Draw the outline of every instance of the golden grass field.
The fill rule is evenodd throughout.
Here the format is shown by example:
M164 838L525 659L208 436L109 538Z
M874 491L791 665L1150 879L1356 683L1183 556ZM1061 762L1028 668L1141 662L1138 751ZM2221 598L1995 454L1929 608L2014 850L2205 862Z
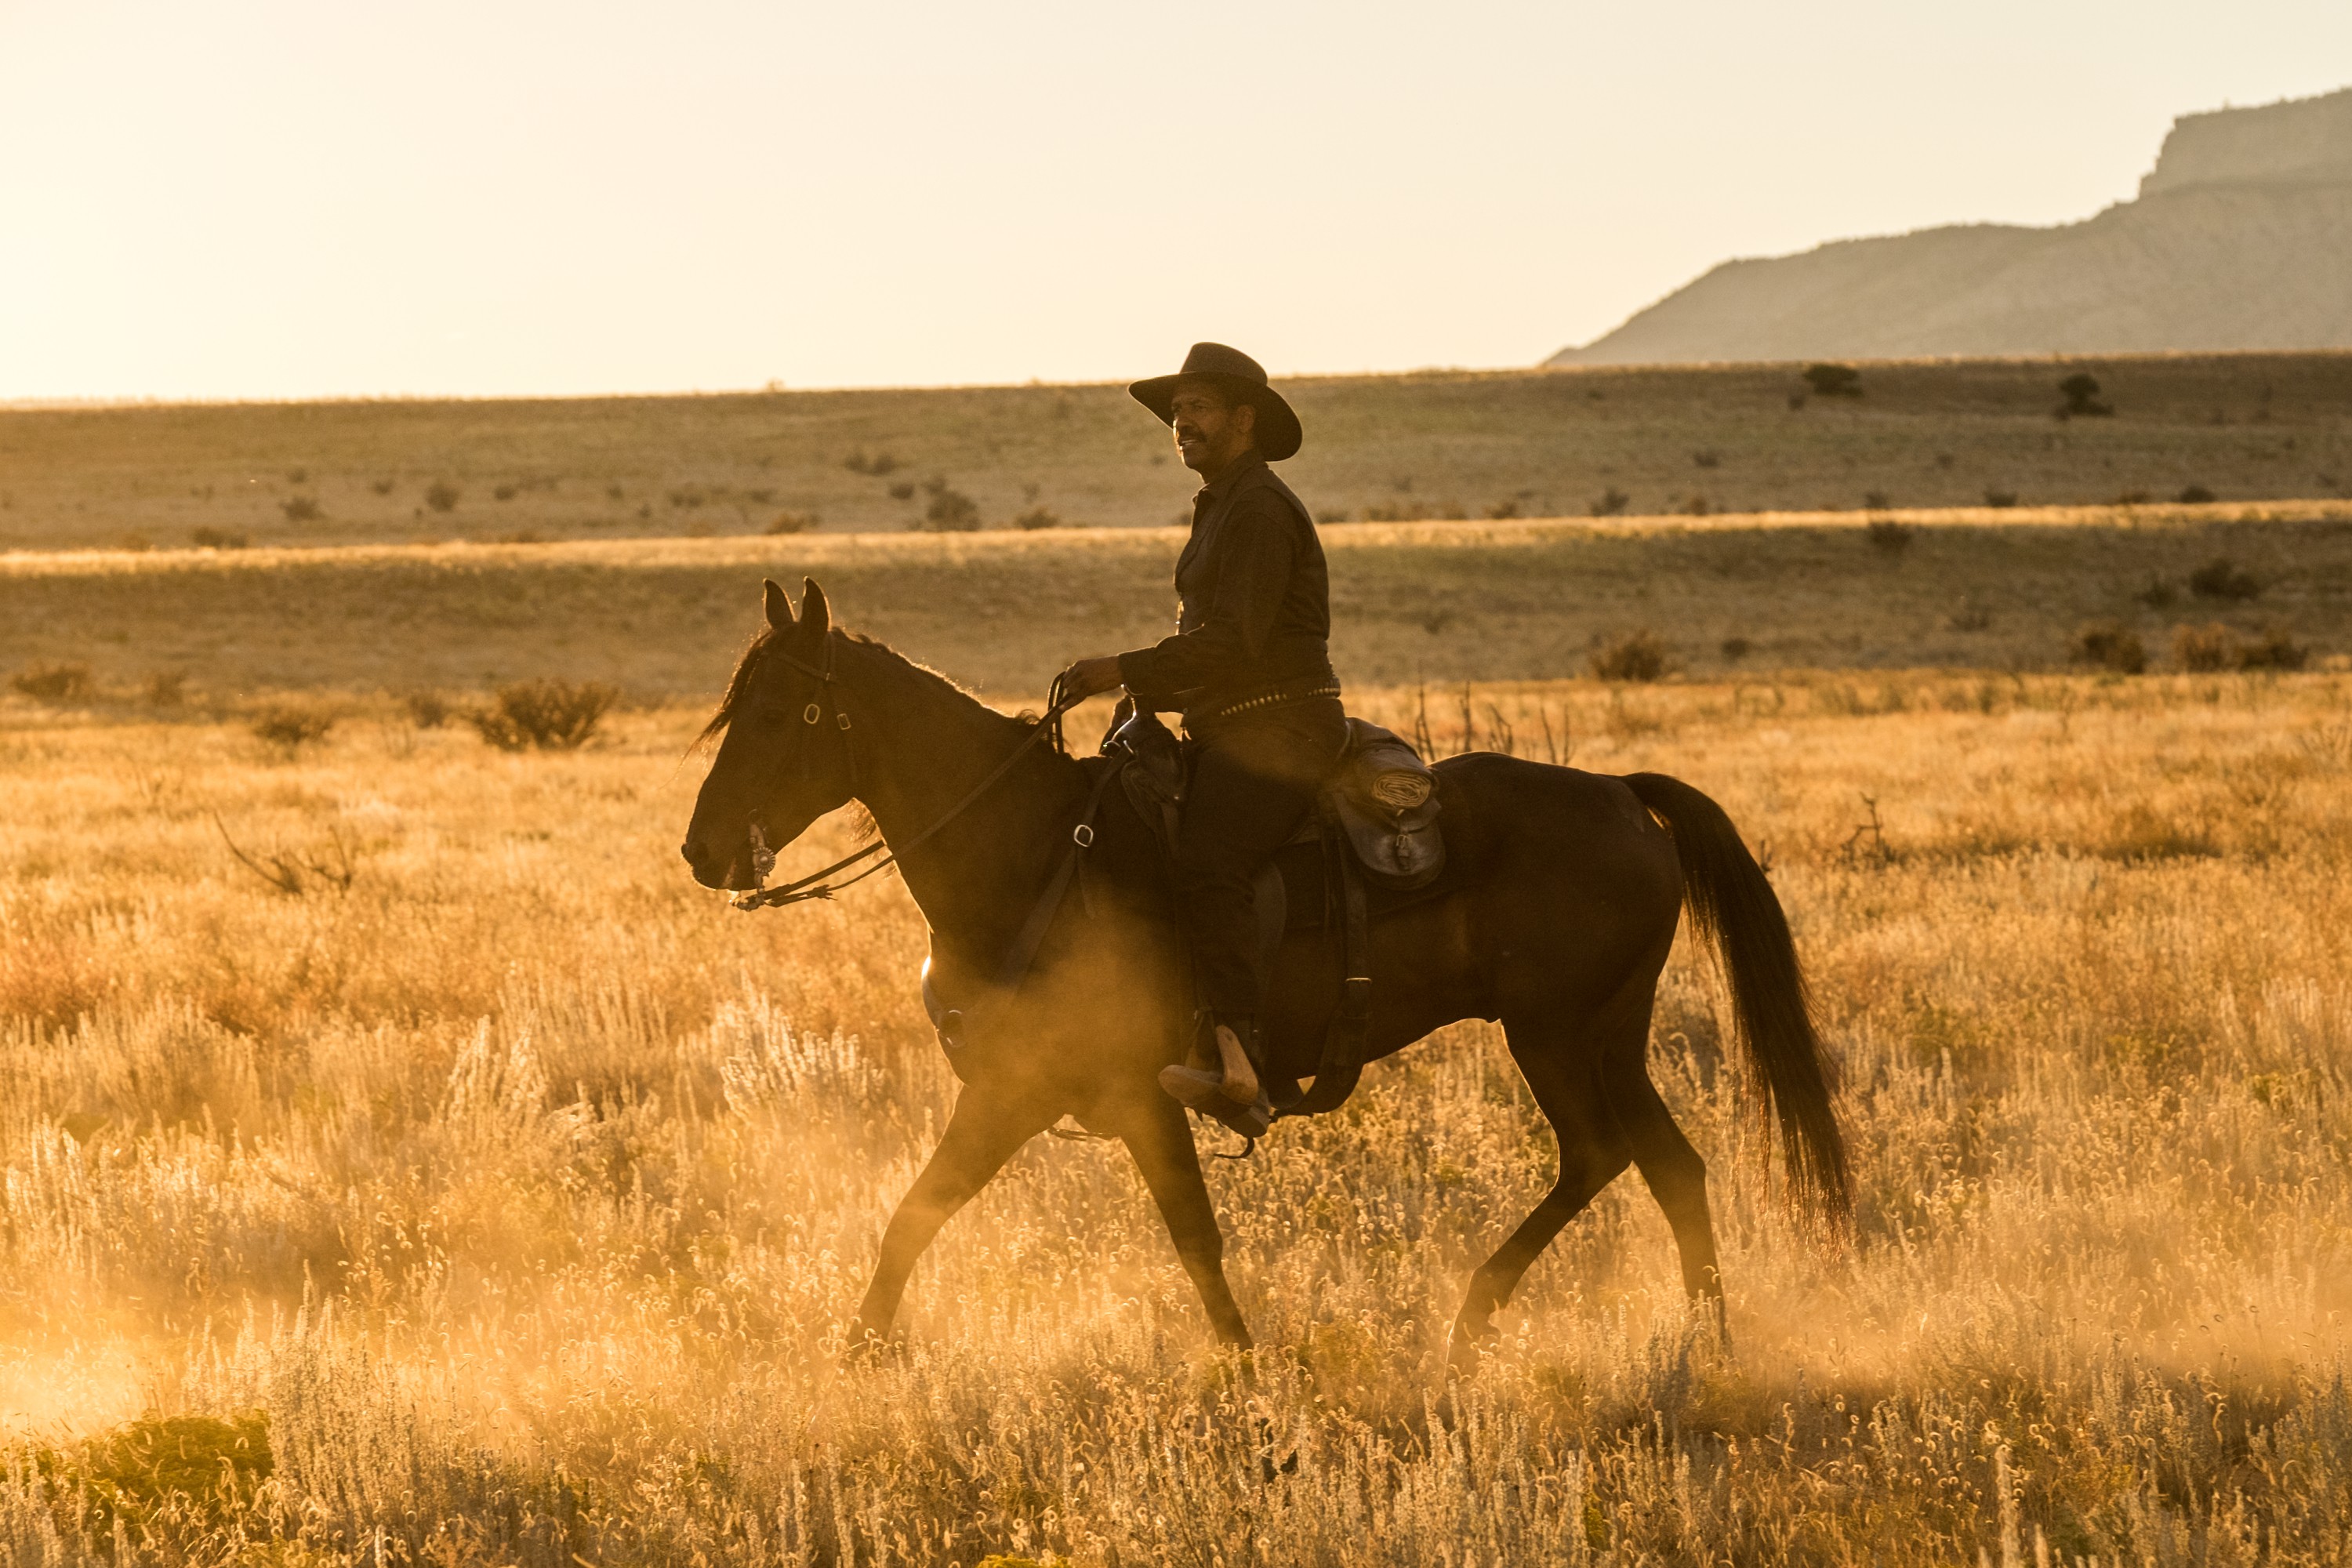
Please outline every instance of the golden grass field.
M639 700L709 698L749 631L761 575L817 574L851 621L989 694L1032 697L1067 659L1152 641L1168 630L1178 530L1150 529L460 545L0 554L0 672L48 662L87 665L100 692L132 700L156 675L183 680L192 700L214 706L271 691L460 689L543 675L609 680ZM1367 525L1326 530L1339 668L1356 686L1581 676L1594 640L1648 629L1688 676L1715 678L1788 668L2063 668L2086 625L2129 628L2161 667L2180 627L2221 624L2242 640L2282 632L2320 660L2352 653L2352 500L1900 513L1879 517L1903 542L1888 549L1856 513ZM2254 580L2252 598L2201 597L2189 580L2219 557Z
M922 523L934 479L972 501L971 520L994 527L1041 509L1068 525L1161 525L1186 516L1192 488L1162 430L1115 384L539 400L0 408L0 550L184 547L196 540L304 544L761 534L785 513L834 530L897 531ZM1584 516L1613 492L1628 514L1976 507L1992 491L2027 507L2175 500L2196 486L2226 501L2352 494L2352 354L2334 352L1863 363L1860 397L1811 396L1796 365L1628 367L1284 379L1308 432L1306 447L1283 471L1321 520ZM2087 370L2113 416L2057 420L2057 382Z
M747 541L303 554L19 557L0 566L0 662L86 660L99 689L68 706L0 700L0 1556L12 1563L1089 1564L2342 1563L2352 1558L2352 677L2340 669L2346 550L2339 514L2315 506L2268 523L2221 516L1929 520L1894 554L1830 521L1333 533L1339 662L1374 718L1601 771L1667 770L1719 796L1770 864L1845 1072L1860 1217L1853 1247L1829 1252L1791 1232L1724 1062L1717 984L1679 950L1661 994L1652 1070L1711 1167L1733 1342L1727 1353L1685 1312L1666 1226L1635 1183L1612 1187L1529 1274L1490 1365L1450 1383L1443 1339L1470 1269L1549 1184L1555 1151L1493 1027L1469 1024L1370 1071L1350 1106L1210 1171L1257 1353L1218 1350L1141 1185L1115 1149L1042 1139L945 1232L915 1277L902 1358L843 1371L835 1356L885 1215L936 1136L954 1089L914 994L923 924L891 879L824 904L746 917L691 884L675 853L701 768L684 754L768 571L820 570L843 616L1018 702L1063 658L1158 622L1169 536ZM422 729L391 693L525 675L619 676L636 697L580 752L507 754L457 723ZM2282 621L2313 650L2304 673L2173 670L2167 624ZM1661 685L1606 685L1580 675L1589 637L1644 625L1672 639L1686 672ZM2266 579L2258 599L2157 611L2128 595L2225 551ZM2087 616L2137 616L2154 673L2063 672L2067 638ZM257 706L295 700L336 715L324 741L285 750L249 731ZM192 678L185 706L149 707L137 682L167 667ZM847 841L830 823L785 860L810 866ZM238 860L292 867L285 892Z

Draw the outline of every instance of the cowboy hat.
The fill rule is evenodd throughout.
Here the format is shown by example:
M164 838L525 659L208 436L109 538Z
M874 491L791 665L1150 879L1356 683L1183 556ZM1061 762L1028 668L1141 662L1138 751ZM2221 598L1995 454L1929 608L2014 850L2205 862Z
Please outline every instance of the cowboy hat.
M1303 441L1299 419L1285 400L1268 385L1266 374L1257 362L1237 350L1213 342L1194 343L1178 373L1132 383L1129 393L1165 424L1173 424L1172 403L1179 383L1190 377L1216 381L1257 410L1255 446L1267 461L1280 461L1295 455Z

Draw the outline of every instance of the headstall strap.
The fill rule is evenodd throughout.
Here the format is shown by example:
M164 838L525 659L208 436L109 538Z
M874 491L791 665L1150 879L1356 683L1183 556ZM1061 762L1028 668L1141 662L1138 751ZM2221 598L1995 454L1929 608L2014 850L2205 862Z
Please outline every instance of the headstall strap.
M732 900L732 908L744 910L832 898L835 893L890 867L901 854L877 841L808 876L781 887L741 891ZM1005 774L1039 739L1051 736L1056 750L1067 752L1062 731L1062 717L1080 700L1068 695L1058 675L1051 689L1048 709L1012 753L959 802L904 845L907 852L915 849L954 819ZM802 717L811 726L820 723L824 703L830 701L847 753L852 795L857 795L861 784L850 716L842 710L834 690L838 631L828 630L822 669L779 649L771 650L777 658L820 681L823 699L807 706ZM885 858L841 883L828 883L826 879L876 854ZM771 868L773 858L761 838L755 838L759 853L766 853Z

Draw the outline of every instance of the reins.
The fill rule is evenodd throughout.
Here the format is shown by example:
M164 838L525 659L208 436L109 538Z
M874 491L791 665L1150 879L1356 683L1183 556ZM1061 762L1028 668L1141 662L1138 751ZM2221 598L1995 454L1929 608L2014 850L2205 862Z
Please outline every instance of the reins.
M890 867L948 826L1006 775L1038 741L1051 735L1057 749L1064 749L1061 719L1083 699L1067 694L1061 676L1056 676L1049 691L1049 707L1013 752L966 795L917 835L893 849L879 840L788 885L739 893L731 903L743 911L834 897L836 893ZM804 708L802 720L810 726L819 725L829 705L847 752L853 795L858 786L858 773L853 722L835 695L835 663L839 633L827 632L824 668L816 668L778 648L770 648L769 655L819 680L822 698ZM877 854L884 858L840 882L828 882L829 878ZM754 828L756 848L765 849Z

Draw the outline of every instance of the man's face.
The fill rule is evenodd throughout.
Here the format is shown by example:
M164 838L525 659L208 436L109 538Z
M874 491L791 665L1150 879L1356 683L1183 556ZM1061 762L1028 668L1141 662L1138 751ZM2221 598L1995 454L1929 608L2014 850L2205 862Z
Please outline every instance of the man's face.
M1171 402L1172 434L1184 464L1207 478L1222 471L1254 444L1255 409L1245 403L1230 405L1223 391L1213 384L1181 381Z

